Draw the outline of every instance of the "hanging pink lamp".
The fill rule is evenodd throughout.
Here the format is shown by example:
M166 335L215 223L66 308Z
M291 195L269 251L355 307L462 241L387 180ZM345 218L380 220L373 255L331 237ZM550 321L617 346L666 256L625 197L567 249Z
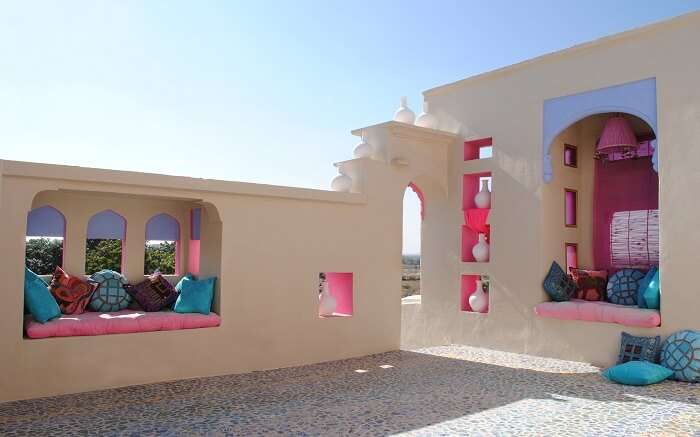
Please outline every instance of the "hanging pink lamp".
M624 156L630 156L635 154L638 147L637 139L627 119L620 115L608 118L597 146L595 154L595 159L608 158L615 154L620 154Z

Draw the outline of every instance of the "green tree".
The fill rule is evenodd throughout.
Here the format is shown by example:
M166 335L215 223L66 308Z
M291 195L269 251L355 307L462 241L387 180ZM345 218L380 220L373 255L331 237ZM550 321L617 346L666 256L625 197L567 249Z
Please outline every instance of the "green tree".
M56 267L62 265L63 247L63 239L33 238L26 241L26 245L25 262L27 267L34 272L41 275L48 274L53 274Z
M175 274L176 243L164 241L156 245L146 242L145 251L144 274L150 274L157 270L158 270L163 274Z
M86 239L86 254L85 273L90 274L106 269L121 272L122 248L122 244L121 240L115 239Z

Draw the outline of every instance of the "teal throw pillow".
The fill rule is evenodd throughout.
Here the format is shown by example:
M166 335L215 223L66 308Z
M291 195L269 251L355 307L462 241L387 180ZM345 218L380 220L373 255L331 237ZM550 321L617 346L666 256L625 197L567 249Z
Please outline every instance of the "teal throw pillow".
M188 272L175 286L175 290L179 293L181 293L182 289L182 285L184 280L187 279L192 280L196 279L192 274Z
M55 318L61 316L61 311L56 301L49 291L45 282L37 275L29 269L25 267L24 288L24 298L26 307L32 315L34 320L41 323L45 323L50 320Z
M640 281L638 290L637 303L640 308L648 308L646 301L644 297L644 293L649 285L652 281L656 272L658 267L652 266L646 274Z
M660 280L659 271L657 270L653 278L646 288L646 289L643 293L647 308L654 309L660 309Z
M673 375L673 371L663 366L645 361L628 361L628 362L611 367L602 372L602 375L609 380L615 382L622 384L639 386L652 384L660 382L668 378Z
M212 277L204 280L198 280L183 278L182 282L181 290L174 307L174 311L180 313L200 313L205 315L210 313L214 292L216 277Z

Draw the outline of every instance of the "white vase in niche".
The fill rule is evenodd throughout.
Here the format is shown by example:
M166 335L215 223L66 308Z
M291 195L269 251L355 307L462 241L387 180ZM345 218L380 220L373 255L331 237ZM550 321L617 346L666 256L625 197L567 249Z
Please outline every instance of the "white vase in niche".
M344 174L340 174L333 179L331 183L331 188L333 191L346 192L350 192L352 185L352 179L348 176Z
M404 96L402 96L400 102L400 106L394 115L393 120L396 121L409 124L413 124L415 120L415 115L413 111L407 106L407 98Z
M424 101L423 106L423 112L417 118L415 122L416 126L428 128L433 129L437 129L438 120L434 115L429 112L429 103Z
M488 302L488 296L483 289L483 285L481 280L476 280L476 289L474 293L470 295L468 301L471 308L474 312L478 312L482 313L486 310Z
M474 200L475 204L479 209L483 209L490 208L491 204L491 193L488 186L488 179L484 179L482 182L481 190L475 195Z
M472 249L472 254L477 262L485 262L489 261L489 244L486 242L485 235L486 234L480 233L478 237L478 242Z
M331 293L327 282L325 280L322 285L322 291L319 296L319 315L324 316L331 316L335 312L337 304L337 300Z
M371 156L373 150L371 144L367 143L365 139L364 135L363 135L360 143L357 144L353 152L354 158L366 158Z

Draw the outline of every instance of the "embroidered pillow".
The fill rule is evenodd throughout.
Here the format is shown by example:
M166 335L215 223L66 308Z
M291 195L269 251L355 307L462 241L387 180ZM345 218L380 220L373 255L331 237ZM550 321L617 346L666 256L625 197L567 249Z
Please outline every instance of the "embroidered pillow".
M77 276L69 275L61 267L56 268L49 286L49 290L57 302L62 313L71 315L74 314L82 314L85 310L91 299L92 295L99 285L97 283L85 280Z
M688 382L700 382L700 331L684 330L673 334L666 339L662 346L660 363L673 372L672 379Z
M103 270L91 275L91 280L99 284L98 289L94 292L91 300L89 304L89 308L94 311L107 312L118 311L127 308L132 301L131 297L123 287L129 283L120 273L109 270Z
M630 361L642 361L657 362L657 358L661 341L661 336L649 337L642 337L634 336L625 332L622 332L621 337L621 343L619 355L617 363L620 364Z
M572 277L577 287L576 298L591 301L601 301L605 300L607 281L607 271L584 270L584 269L571 268L570 271Z
M618 271L610 277L607 287L607 295L608 301L614 304L625 305L637 305L637 297L640 280L645 276L641 271L627 268Z
M126 285L125 289L141 307L148 312L158 311L173 304L177 298L177 293L172 284L166 280L160 272L155 272L143 281L135 285Z
M573 280L569 277L557 263L553 262L547 275L543 283L543 287L552 300L558 302L570 300L575 294L576 290L576 285Z

